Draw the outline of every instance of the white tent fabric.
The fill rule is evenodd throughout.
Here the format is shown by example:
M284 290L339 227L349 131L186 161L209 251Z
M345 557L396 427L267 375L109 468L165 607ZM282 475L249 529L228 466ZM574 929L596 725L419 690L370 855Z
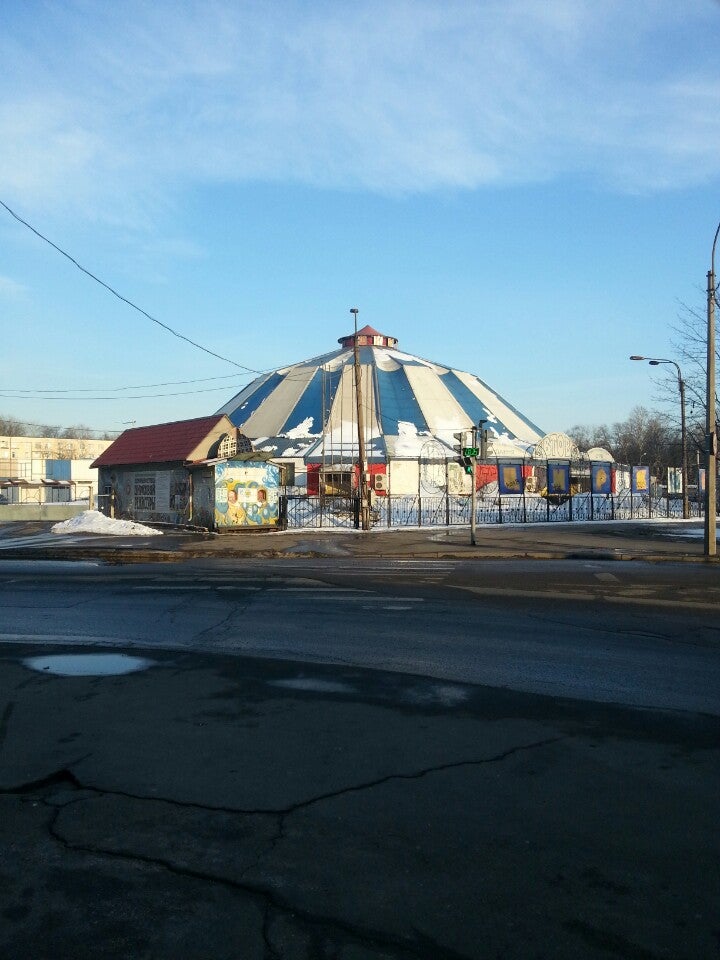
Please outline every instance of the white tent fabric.
M470 429L483 419L489 434L488 456L524 455L543 435L543 431L478 377L396 350L394 340L380 335L358 338L365 431L368 461L419 457L430 442L447 457L453 456L454 432ZM254 442L255 446L279 456L300 456L307 462L357 458L357 432L353 337L341 338L341 349L260 376L219 409ZM376 345L383 340L391 345Z

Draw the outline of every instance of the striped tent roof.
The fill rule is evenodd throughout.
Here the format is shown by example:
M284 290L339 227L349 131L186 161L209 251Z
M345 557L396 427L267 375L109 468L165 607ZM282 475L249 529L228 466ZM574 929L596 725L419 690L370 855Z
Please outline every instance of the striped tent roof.
M340 338L341 349L261 375L219 409L252 440L256 447L284 457L302 457L307 462L357 458L357 425L355 391L354 348L357 335L365 426L366 454L369 461L419 457L431 442L435 455L452 456L455 433L487 420L490 456L521 455L539 440L543 431L478 377L397 350L395 339L366 327L356 333Z

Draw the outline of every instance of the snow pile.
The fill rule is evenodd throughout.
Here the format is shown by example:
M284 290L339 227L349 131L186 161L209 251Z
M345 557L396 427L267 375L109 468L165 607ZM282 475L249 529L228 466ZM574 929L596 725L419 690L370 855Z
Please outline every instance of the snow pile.
M88 510L70 519L54 524L51 529L52 533L60 534L89 533L122 536L151 536L162 535L162 532L135 522L110 518L97 511Z

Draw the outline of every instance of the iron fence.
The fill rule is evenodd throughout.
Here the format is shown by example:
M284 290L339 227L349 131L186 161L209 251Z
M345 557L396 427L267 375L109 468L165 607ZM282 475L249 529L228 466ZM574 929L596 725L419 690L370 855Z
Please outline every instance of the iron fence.
M480 525L511 523L528 524L543 522L583 522L609 520L669 519L682 517L682 498L658 494L640 495L624 490L613 494L577 493L568 497L548 497L537 494L478 494L476 505L476 522ZM373 528L462 526L470 524L471 498L469 494L451 494L443 496L391 495L374 498L370 511L370 523ZM358 496L340 497L291 495L286 497L285 512L288 528L360 528L360 501ZM704 516L703 502L691 498L689 505L691 518L700 518Z
M286 499L286 510L287 526L291 528L357 528L360 524L360 502L358 497L337 497L289 495Z

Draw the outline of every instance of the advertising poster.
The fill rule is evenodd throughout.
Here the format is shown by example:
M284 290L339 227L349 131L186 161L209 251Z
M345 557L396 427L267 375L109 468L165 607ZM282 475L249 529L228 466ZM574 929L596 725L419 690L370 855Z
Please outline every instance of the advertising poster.
M231 528L267 526L277 526L279 519L279 500L280 470L278 466L273 464L248 464L230 461L215 465L215 525L219 528Z
M570 463L548 463L548 485L547 489L549 494L569 494L570 490Z
M706 472L705 468L700 468L698 471L698 487L701 494L705 494L705 480Z
M522 465L518 463L512 464L499 464L498 475L499 490L500 494L520 494L523 492L522 477Z
M669 494L682 494L683 490L682 473L682 469L677 467L668 467L667 490Z
M591 463L591 492L594 494L611 494L612 471L610 463L598 462Z
M634 494L648 494L650 491L650 470L648 466L633 466L631 478L631 492Z

